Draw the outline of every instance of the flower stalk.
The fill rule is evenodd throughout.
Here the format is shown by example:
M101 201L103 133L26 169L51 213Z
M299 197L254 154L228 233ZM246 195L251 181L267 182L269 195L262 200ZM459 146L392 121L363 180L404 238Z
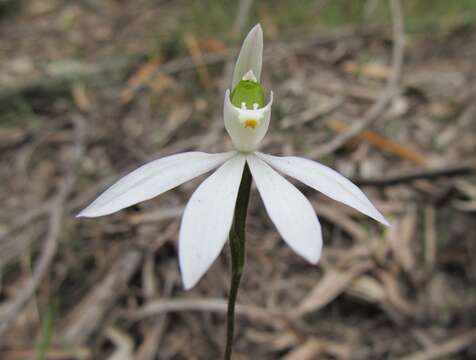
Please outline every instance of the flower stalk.
M225 360L231 360L234 335L235 310L236 300L245 263L245 230L247 213L252 177L248 165L245 165L240 185L236 203L233 221L229 234L229 238L231 257L231 280L227 313L227 334L226 341Z

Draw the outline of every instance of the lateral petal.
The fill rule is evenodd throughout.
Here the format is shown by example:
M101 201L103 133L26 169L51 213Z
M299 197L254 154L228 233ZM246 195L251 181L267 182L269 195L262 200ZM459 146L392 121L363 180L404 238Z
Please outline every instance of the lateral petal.
M233 219L235 205L245 162L245 155L238 154L226 162L215 172L202 183L193 194L186 207L181 223L179 239L179 260L182 278L185 289L190 289L197 283L218 256L227 238Z
M284 157L280 157L259 153L255 154L264 161L279 171L296 179L337 201L345 204L359 211L385 225L390 226L388 222L384 217L374 206L363 192L354 184L349 180L334 170L317 162L305 158L290 156Z
M77 217L96 217L110 214L140 202L150 199L183 183L207 172L217 167L233 156L236 152L232 152L213 154L209 154L201 152L187 152L169 156L147 163L126 175L115 183L105 191L87 207L78 214Z
M320 224L315 212L310 203L299 190L262 160L253 154L249 154L247 159L252 175L269 216L288 245L297 253L312 263L317 263L320 257L322 248L322 236Z

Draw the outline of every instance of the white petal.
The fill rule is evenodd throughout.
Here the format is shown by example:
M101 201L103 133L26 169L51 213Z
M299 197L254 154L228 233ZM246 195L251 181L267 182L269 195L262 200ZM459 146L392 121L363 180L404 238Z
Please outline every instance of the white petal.
M166 157L147 163L123 177L114 184L103 193L92 203L77 215L79 217L95 217L110 214L145 200L150 199L183 183L207 172L217 167L233 156L235 152L222 153L216 154L210 154L199 152L187 152Z
M279 157L259 153L257 156L279 171L294 178L315 189L335 200L343 203L380 222L385 225L390 226L386 219L383 216L372 204L363 192L357 186L334 170L317 162L308 159L297 157Z
M181 223L179 241L179 260L184 286L187 290L192 288L204 274L219 254L227 238L232 222L236 200L245 162L245 155L238 154L224 164L201 184L193 194L186 207Z
M322 236L320 224L313 208L310 203L298 189L264 162L253 154L249 154L247 159L252 175L270 218L276 226L280 234L290 247L297 253L312 263L317 263L320 257L322 248Z
M225 127L232 140L234 147L238 150L247 152L256 150L267 132L269 126L271 115L271 108L273 101L273 92L270 93L270 99L267 104L267 105L260 109L254 110L257 111L262 112L262 119L256 128L245 128L240 119L240 112L245 111L231 104L229 89L225 92L224 111L224 117Z
M262 65L263 43L263 34L261 26L258 24L250 30L243 43L234 69L232 85L232 90L248 71L251 70L258 81L260 80L260 77Z

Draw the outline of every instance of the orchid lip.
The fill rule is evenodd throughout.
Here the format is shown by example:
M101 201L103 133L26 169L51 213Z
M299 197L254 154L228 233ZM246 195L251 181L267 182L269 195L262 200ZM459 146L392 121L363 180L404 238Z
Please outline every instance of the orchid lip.
M230 94L230 89L225 92L224 111L224 116L225 126L228 133L236 150L242 152L250 152L256 150L267 132L269 125L271 114L271 108L273 101L273 91L270 92L269 100L266 105L260 108L255 104L251 110L243 106L239 107L235 106L231 101Z

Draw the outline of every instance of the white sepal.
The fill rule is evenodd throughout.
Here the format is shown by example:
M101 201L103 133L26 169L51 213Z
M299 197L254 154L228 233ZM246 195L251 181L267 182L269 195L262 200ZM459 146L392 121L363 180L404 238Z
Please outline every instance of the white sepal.
M230 98L230 92L228 89L225 94L224 107L224 117L225 127L232 140L234 146L237 150L247 152L253 151L257 149L259 144L266 134L268 129L271 115L271 108L273 100L273 92L270 93L270 99L266 105L262 108L250 109L240 108L233 105ZM246 120L250 118L256 120L256 127L254 128L245 127Z
M96 217L110 214L145 200L150 199L183 183L207 172L217 167L233 156L236 152L232 152L213 154L209 154L201 152L188 152L173 155L149 162L126 175L106 190L95 200L87 207L78 214L77 217Z
M233 90L240 80L251 70L258 82L259 82L261 73L263 50L263 32L261 26L258 24L250 30L243 43L234 69L232 85Z
M253 154L248 154L247 159L252 175L269 216L288 245L297 253L312 263L317 263L320 257L322 248L322 236L320 224L313 208L310 203L300 191L263 161Z
M245 155L238 154L226 162L200 185L190 199L185 209L180 228L179 243L179 260L182 278L185 289L190 289L196 284L218 256L227 238L232 223L236 200L245 162Z
M257 153L257 156L279 171L296 179L337 201L341 202L359 211L385 225L390 226L388 222L384 217L373 205L362 191L354 184L346 178L334 170L317 162L304 158L291 156L285 157L280 157Z

